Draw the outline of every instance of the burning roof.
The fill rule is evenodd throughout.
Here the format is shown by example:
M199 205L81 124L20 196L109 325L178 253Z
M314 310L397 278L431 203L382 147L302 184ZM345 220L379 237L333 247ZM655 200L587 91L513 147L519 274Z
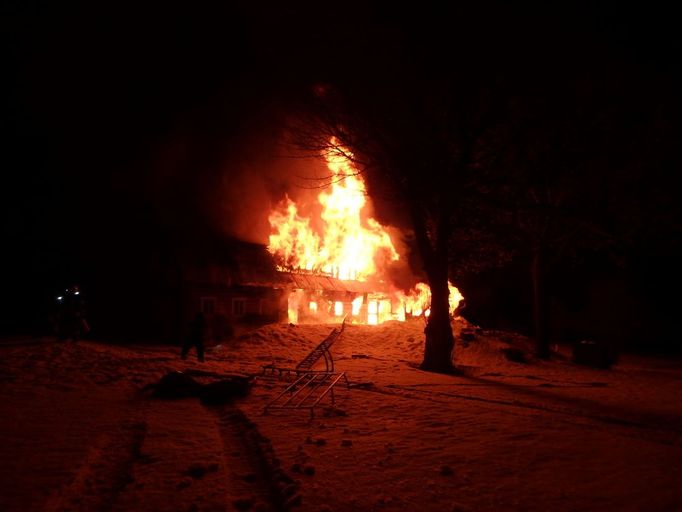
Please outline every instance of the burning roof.
M401 259L386 228L370 216L365 185L358 169L353 165L351 152L332 141L333 149L323 154L330 172L329 187L318 194L319 222L313 223L311 218L302 216L298 205L287 197L269 216L271 227L268 249L276 259L282 276L293 290L289 297L289 321L297 323L301 314L313 319L323 312L329 317L340 317L348 311L348 301L352 302L352 314L368 323L376 324L391 319L404 320L406 313L428 316L430 303L430 288L422 282L407 294L384 283L389 264ZM450 285L451 312L456 308L461 296L456 288ZM342 301L339 292L346 295Z
M360 294L378 292L382 291L378 286L367 282L363 282L352 280L343 280L328 276L316 274L281 272L281 276L291 285L295 288L306 290L318 290L330 292L341 292L355 294Z

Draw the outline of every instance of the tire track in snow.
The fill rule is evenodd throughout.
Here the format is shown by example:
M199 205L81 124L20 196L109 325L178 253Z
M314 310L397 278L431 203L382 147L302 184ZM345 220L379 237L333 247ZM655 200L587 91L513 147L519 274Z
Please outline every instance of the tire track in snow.
M42 509L46 512L79 511L109 511L118 494L131 482L130 471L134 463L140 456L140 451L146 432L146 423L128 422L105 434L90 448L88 456L69 484L52 495Z
M270 441L259 432L255 424L235 405L226 405L212 408L217 416L220 432L223 442L224 460L230 474L231 485L236 496L230 505L239 510L251 510L279 512L288 510L300 504L302 499L299 493L299 486L281 468Z
M520 401L481 397L479 396L420 389L390 383L386 388L375 387L357 387L361 390L416 400L424 400L442 404L450 403L446 398L452 398L533 410L561 415L575 418L579 418L622 427L630 431L624 435L628 437L633 437L668 446L677 446L682 444L682 430L672 427L650 424L610 415L605 415L558 406ZM635 430L639 435L635 436Z

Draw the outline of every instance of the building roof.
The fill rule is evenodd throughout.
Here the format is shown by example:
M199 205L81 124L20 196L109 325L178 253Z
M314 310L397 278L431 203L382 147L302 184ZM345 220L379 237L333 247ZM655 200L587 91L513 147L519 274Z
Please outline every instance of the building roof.
M364 282L349 280L342 280L329 276L316 274L280 272L281 276L296 288L311 290L318 290L340 292L346 292L358 294L365 293L380 292L383 286L379 286L375 283Z
M386 285L375 281L341 280L328 275L299 271L278 271L273 257L267 250L265 245L251 243L230 239L199 247L194 255L195 261L193 265L188 265L185 271L187 281L192 283L226 287L238 285L245 286L275 288L279 289L291 287L299 289L343 293L361 294L366 293L380 293L386 291Z

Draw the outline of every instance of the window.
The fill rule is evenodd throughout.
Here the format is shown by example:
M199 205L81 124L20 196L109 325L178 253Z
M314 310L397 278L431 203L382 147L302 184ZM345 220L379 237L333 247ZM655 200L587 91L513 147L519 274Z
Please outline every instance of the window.
M375 300L370 300L368 303L368 322L366 322L370 325L378 325L378 302Z
M232 312L234 316L241 316L245 314L245 300L243 299L233 299L232 302Z
M201 297L200 302L201 310L204 315L211 315L215 314L215 297Z

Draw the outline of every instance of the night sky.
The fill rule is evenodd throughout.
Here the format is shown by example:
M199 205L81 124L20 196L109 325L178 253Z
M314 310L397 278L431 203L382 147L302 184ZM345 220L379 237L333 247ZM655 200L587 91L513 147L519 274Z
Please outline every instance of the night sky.
M0 333L34 331L54 290L77 281L93 292L115 282L137 283L144 291L149 268L182 260L177 255L212 238L230 235L242 236L239 197L274 201L286 186L286 167L276 163L277 140L290 105L314 83L369 79L383 69L393 74L406 58L430 59L432 67L457 65L457 58L479 59L481 68L496 66L537 88L560 88L565 76L585 75L587 83L610 92L614 124L640 126L644 121L657 149L651 156L649 140L623 138L623 153L615 145L607 165L622 166L639 158L641 167L652 166L647 194L668 213L667 224L628 253L643 295L653 299L649 307L658 310L662 291L675 292L680 244L678 195L680 159L674 148L680 139L680 34L670 10L562 4L549 8L503 8L497 5L436 7L425 4L402 8L387 4L322 6L318 3L269 6L227 2L209 8L165 3L154 6L119 3L86 7L17 2L3 7L3 133L1 205L2 289ZM267 184L254 193L249 178L265 172ZM675 313L668 300L664 316L671 319Z

